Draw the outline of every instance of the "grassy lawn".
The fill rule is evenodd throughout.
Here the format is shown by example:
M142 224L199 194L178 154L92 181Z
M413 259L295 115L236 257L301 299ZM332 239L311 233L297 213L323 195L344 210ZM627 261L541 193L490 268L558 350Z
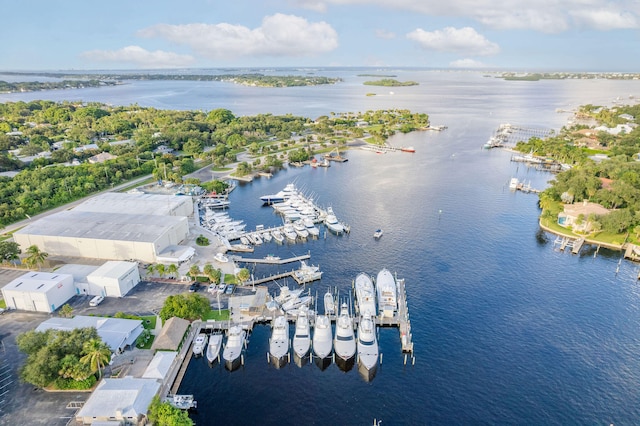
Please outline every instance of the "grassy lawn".
M140 186L146 185L158 181L154 178L150 176L149 178L141 182L136 183L123 188L118 191L119 192L123 193L131 190L136 188Z
M227 167L212 167L212 170L215 172L226 172L232 170L233 170L233 168Z
M4 299L0 299L0 309L6 309L6 303Z
M219 314L217 309L212 309L209 313L209 314L204 317L203 320L220 320L218 321L228 320L230 316L229 315L229 310L221 310Z
M152 335L145 341L143 342L139 341L141 340L140 337L136 343L136 347L142 349L150 349L155 337L156 336Z
M235 275L233 274L225 274L224 279L224 283L227 284L237 284L237 280Z
M140 318L143 320L143 326L145 329L154 330L156 326L157 317L154 315L150 315L152 316L144 316Z

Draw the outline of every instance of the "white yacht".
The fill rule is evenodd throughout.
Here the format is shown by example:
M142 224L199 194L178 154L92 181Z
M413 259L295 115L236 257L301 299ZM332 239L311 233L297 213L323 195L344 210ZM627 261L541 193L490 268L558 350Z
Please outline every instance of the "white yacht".
M284 237L280 230L276 229L275 229L271 231L271 234L274 240L278 243L283 243L284 241Z
M359 314L363 315L367 313L372 316L376 316L376 308L374 287L370 276L364 273L360 273L355 280L355 291Z
M310 350L311 340L309 317L307 309L299 309L296 321L293 342L294 359L299 366L302 366Z
M316 227L313 221L310 217L307 217L303 218L303 224L304 224L307 231L312 237L318 237L320 233L319 229Z
M288 183L284 189L275 194L261 196L260 198L263 203L269 205L271 204L284 202L286 200L297 194L298 191L293 183Z
M297 238L298 235L295 230L292 224L288 223L289 224L285 224L283 228L283 232L285 236L288 241L295 242Z
M322 369L326 368L331 362L331 357L333 341L331 322L326 315L320 315L316 317L312 342L313 350L318 366Z
M323 271L320 271L319 266L309 265L304 261L301 261L301 267L297 270L293 271L293 277L299 284L303 284L317 280L321 279Z
M223 351L223 358L225 362L225 366L228 370L232 371L239 367L241 362L241 353L245 343L246 333L240 326L234 325L228 331L228 335L226 344Z
M395 279L391 272L385 268L378 273L376 280L376 288L378 304L378 314L387 317L392 317L397 310L397 288Z
M304 289L302 288L291 290L287 285L283 285L285 286L280 287L280 291L278 295L273 299L280 305L282 305L293 299L297 299Z
M306 239L309 235L309 233L307 229L302 220L296 220L293 224L294 231L295 231L298 236L302 239Z
M262 233L262 237L265 242L270 242L272 240L272 236L270 232L269 231L265 231Z
M343 302L336 325L336 330L334 340L334 349L336 356L336 362L341 369L348 371L353 365L353 358L356 352L356 343L355 339L352 319L349 312L348 305Z
M325 294L324 297L324 311L325 315L334 315L336 312L335 300L330 288L329 288Z
M379 352L378 343L376 337L376 331L374 322L369 314L366 314L361 317L358 327L357 345L358 361L358 369L363 376L367 381L371 380L375 375L377 367L377 363Z
M224 255L225 254L218 252L220 253L216 253L216 254L214 257L215 260L222 263L226 263L229 261L228 257Z
M342 224L338 221L336 216L333 211L332 207L329 207L327 211L327 215L325 219L325 224L330 231L337 234L341 234L344 232L344 228Z
M194 341L192 351L193 349L193 354L196 356L202 356L204 352L205 348L207 344L207 335L204 333L199 333L196 337Z
M289 348L289 323L286 316L278 316L273 323L273 327L271 336L269 340L269 347L270 361L278 368L282 367L288 360Z
M223 335L220 333L214 333L209 336L209 341L207 347L206 356L209 363L213 364L217 358L218 360L223 341Z

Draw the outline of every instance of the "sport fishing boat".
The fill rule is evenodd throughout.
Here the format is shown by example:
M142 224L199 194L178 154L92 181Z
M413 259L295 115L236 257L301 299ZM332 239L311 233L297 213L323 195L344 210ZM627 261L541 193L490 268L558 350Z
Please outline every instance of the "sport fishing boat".
M377 369L377 363L379 351L378 344L376 337L375 324L370 315L367 313L361 317L358 327L357 345L358 361L358 369L361 375L368 381L374 377Z
M359 273L355 280L355 290L357 303L360 315L364 315L368 312L370 316L375 316L376 312L375 295L373 283L369 275L363 273Z
M288 360L289 348L289 323L286 316L278 316L273 323L273 327L271 336L269 340L269 347L270 361L278 368L282 367Z
M231 327L228 332L228 336L226 344L223 351L223 358L225 362L225 366L228 370L232 371L238 368L241 363L241 353L245 343L246 333L241 327L236 325Z
M307 355L309 354L311 342L310 325L309 321L308 310L302 308L299 309L296 321L293 343L294 359L297 365L301 367L306 363Z
M329 288L325 294L324 297L324 311L325 315L333 315L336 313L336 309L335 300L333 294Z
M336 356L336 362L341 369L348 372L353 366L354 356L356 352L356 343L355 339L352 319L347 304L343 303L341 306L340 313L336 325L336 331L334 339L334 349Z
M376 288L378 304L378 314L386 317L392 317L397 310L397 288L395 279L391 272L385 268L380 271L377 275L376 282Z
M209 336L209 341L207 346L206 355L208 361L212 364L219 358L219 356L223 341L223 335L220 333L214 333Z
M315 321L312 343L313 351L316 363L323 371L329 365L331 364L331 357L333 341L331 322L326 315L318 315Z

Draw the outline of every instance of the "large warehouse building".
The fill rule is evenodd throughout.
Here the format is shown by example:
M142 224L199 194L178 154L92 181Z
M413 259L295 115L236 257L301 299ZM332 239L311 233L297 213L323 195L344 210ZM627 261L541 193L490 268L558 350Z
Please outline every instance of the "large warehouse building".
M171 245L177 245L187 238L189 230L187 216L168 216L104 212L78 211L74 209L47 216L34 222L14 233L14 241L20 245L23 251L35 244L39 249L55 256L81 257L114 260L134 259L151 263L156 262L156 255Z
M28 272L12 281L2 288L2 294L8 308L22 310L52 313L76 294L73 276L68 274L41 272Z
M184 196L149 194L139 192L129 193L122 193L110 192L88 199L72 210L78 211L123 213L129 213L168 216L192 216L194 211L192 197Z
M89 291L89 294L99 295L114 297L123 297L141 281L139 272L137 262L113 261L108 261L86 277L89 284L89 288L95 291Z

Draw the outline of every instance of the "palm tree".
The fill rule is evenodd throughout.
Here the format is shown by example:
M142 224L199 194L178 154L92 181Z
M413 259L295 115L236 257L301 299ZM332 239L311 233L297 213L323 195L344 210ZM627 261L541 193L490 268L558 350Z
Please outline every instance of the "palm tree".
M48 256L48 253L42 251L35 245L30 245L26 250L27 257L24 260L24 262L30 269L36 267L40 269L41 266L45 261Z
M164 276L166 272L166 268L164 264L158 264L155 266L156 274L157 272L159 276L162 277Z
M83 352L84 356L80 359L81 362L89 365L92 371L98 371L100 379L101 377L101 368L110 361L111 355L111 350L105 343L98 339L90 339L83 344Z
M149 276L153 275L154 271L155 273L155 268L154 264L150 264L147 268L146 271L146 275Z
M169 274L170 277L175 278L178 272L178 268L176 264L170 264L166 269L166 273Z
M194 264L190 267L189 274L194 280L196 276L199 276L201 271L200 270L199 266Z

